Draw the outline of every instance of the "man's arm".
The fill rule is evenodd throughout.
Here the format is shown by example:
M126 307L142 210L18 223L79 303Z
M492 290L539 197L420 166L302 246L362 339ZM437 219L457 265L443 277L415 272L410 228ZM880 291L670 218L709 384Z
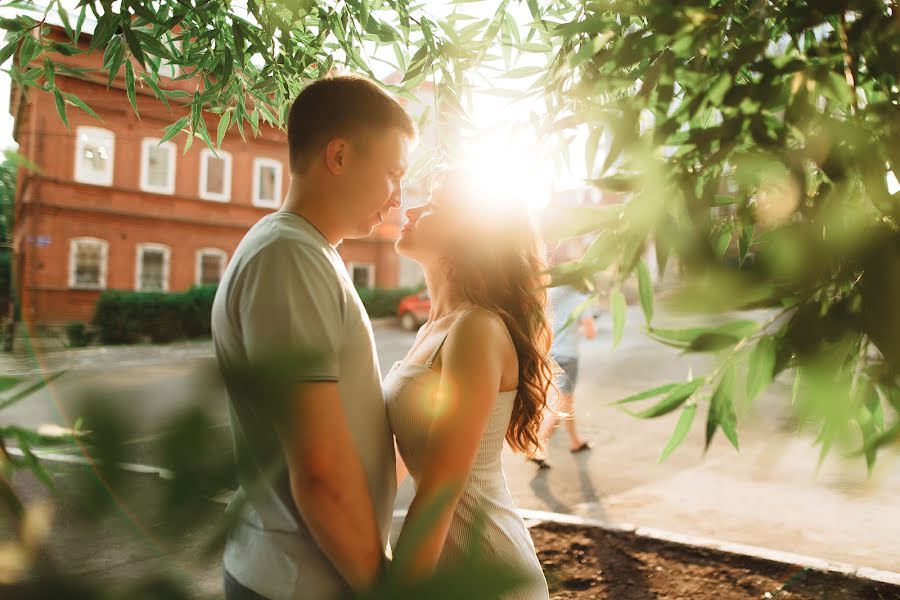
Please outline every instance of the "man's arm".
M296 385L284 430L281 435L289 472L292 497L315 542L355 591L365 590L374 584L382 567L383 553L370 491L362 465L348 427L336 382L309 382Z
M344 310L346 299L334 268L319 251L280 239L259 252L247 268L236 303L249 362L271 374L267 402L274 402L272 418L279 435L289 472L292 497L315 542L349 584L356 590L365 589L375 581L382 562L382 549L370 490L347 420L338 389L343 367L352 374L353 365L341 365L340 350L344 342Z

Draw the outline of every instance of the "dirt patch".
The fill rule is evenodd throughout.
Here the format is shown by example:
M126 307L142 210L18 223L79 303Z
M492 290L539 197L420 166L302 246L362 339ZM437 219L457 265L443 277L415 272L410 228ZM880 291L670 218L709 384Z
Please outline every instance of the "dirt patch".
M543 523L532 528L531 533L554 600L587 599L634 600L763 600L771 598L781 600L900 600L900 587L839 575L806 570L768 561L715 551L697 549L672 543L651 540L626 533L608 532L597 529Z

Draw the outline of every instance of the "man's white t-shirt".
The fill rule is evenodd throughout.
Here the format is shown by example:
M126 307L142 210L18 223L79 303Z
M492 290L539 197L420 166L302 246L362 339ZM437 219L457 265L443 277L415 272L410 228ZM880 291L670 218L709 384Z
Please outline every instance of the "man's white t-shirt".
M383 542L387 543L396 491L394 448L382 394L381 379L370 321L340 256L316 228L299 215L278 211L261 219L240 242L220 283L212 309L212 331L217 358L226 383L240 487L231 505L233 510L243 506L239 522L227 541L224 560L227 571L243 585L273 600L306 598L325 599L346 593L349 588L312 539L294 504L282 450L272 421L273 381L260 381L258 386L244 377L249 366L274 366L280 378L292 382L336 381L352 437L366 473Z

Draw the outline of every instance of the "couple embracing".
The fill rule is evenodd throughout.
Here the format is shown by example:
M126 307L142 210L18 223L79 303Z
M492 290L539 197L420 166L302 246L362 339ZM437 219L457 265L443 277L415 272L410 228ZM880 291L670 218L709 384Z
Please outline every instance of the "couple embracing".
M411 476L417 489L405 523L425 523L424 537L402 529L394 551L413 557L398 576L412 583L459 562L468 553L527 575L531 583L504 597L510 600L547 599L547 586L529 534L509 495L501 463L503 442L528 455L537 448L539 426L553 375L540 243L524 208L493 212L461 170L449 168L433 174L428 202L409 210L395 249L423 266L432 302L431 314L405 359L395 364L382 382L370 321L336 249L343 239L365 237L401 203L401 184L417 131L403 108L369 80L344 75L311 83L296 98L287 121L292 182L282 208L260 220L245 236L231 259L214 302L212 321L216 354L226 382L240 487L231 504L236 521L224 551L226 599L329 599L376 586L390 560L389 535L396 489L404 477ZM259 367L256 378L235 376ZM284 400L272 409L272 394Z

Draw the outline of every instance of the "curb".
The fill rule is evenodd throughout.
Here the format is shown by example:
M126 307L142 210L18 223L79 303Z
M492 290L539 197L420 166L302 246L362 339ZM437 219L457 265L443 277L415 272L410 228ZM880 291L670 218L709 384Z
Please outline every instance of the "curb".
M900 586L900 573L845 563L756 546L679 533L651 527L640 527L626 523L614 523L598 519L580 517L573 515L526 509L518 509L519 513L526 521L529 528L544 522L593 528L616 533L630 533L640 537L657 541L670 542L689 547L717 551L737 555L761 559L785 565L864 579L892 585ZM398 510L393 513L395 519L406 517L406 510Z

